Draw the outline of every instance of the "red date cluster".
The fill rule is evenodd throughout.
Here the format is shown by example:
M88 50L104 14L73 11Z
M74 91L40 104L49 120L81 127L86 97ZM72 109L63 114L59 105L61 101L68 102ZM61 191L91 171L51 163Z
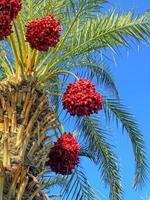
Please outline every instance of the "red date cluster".
M47 16L39 19L35 19L28 23L26 27L27 27L26 35L26 39L30 44L31 48L34 48L40 51L47 51L49 47L55 47L59 41L61 29L60 24L58 20L52 16Z
M67 133L65 132L54 144L54 145L50 150L49 159L47 163L46 163L49 167L50 165L51 170L55 172L63 175L67 175L71 174L73 169L78 165L79 161L79 153L80 147L77 141L73 136L71 133Z
M1 0L0 3L0 40L2 40L9 36L12 32L12 23L11 25L12 20L16 18L18 14L21 9L21 1L19 0Z
M67 89L63 96L63 105L64 109L67 109L70 114L74 116L76 115L79 116L88 116L94 113L97 113L101 108L102 110L102 97L95 89L95 85L90 82L89 80L85 79L79 79L79 81L75 82L70 84Z

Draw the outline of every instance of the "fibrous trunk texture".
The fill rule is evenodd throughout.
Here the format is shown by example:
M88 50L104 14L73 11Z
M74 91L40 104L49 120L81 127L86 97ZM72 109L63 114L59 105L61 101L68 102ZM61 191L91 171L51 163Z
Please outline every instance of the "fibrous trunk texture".
M51 108L47 94L44 93L38 90L35 83L30 84L26 82L22 82L16 84L5 81L0 84L0 200L30 200L34 199L37 200L41 200L48 199L47 195L42 192L45 185L42 182L42 177L45 171L45 164L51 144L51 138L47 131L55 129L57 125L55 116L52 108Z

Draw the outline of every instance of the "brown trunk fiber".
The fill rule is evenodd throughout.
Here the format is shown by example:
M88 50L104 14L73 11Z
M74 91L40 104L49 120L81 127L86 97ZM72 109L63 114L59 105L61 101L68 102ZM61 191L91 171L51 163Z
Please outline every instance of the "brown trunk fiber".
M42 191L45 185L42 183L41 178L44 172L45 168L45 163L51 144L51 138L46 134L48 130L53 130L57 125L54 113L52 109L49 104L48 96L36 88L36 84L28 84L27 82L23 82L18 84L13 84L7 81L0 84L0 200L23 200L33 200L31 199L40 200L49 199Z

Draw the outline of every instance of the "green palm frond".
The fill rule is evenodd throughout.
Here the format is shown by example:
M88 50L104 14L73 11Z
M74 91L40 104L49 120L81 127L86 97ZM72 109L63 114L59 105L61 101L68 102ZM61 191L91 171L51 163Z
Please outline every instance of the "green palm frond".
M6 77L4 71L3 73L3 69L0 69L0 81L4 80Z
M82 170L81 166L76 169L75 170L72 175L68 176L66 179L67 183L66 187L63 188L61 198L63 200L69 200L67 199L76 200L99 200L102 198L97 198L94 190L90 184L89 183L85 175L85 173L83 173L83 168Z
M139 184L145 181L146 177L147 167L147 162L145 150L145 143L142 135L138 125L135 119L132 114L127 111L126 107L119 102L119 100L111 99L105 99L104 107L105 111L106 117L108 120L111 120L115 118L117 123L120 122L122 126L123 130L125 129L129 136L132 145L135 158L136 165L135 178L134 183L134 187L135 187Z
M60 77L56 77L52 79L46 84L43 85L44 89L47 89L48 92L53 94L54 93L59 93L57 92L61 93L60 86L64 83L58 78ZM60 105L60 96L58 95L50 95L49 94L52 105L56 106L54 108L55 113L59 113L58 112Z
M76 14L76 12L80 7L82 3L84 5L82 9L82 13L80 17L83 19L80 21L84 20L84 21L88 18L94 17L100 10L100 8L104 5L102 4L109 2L106 0L92 0L94 1L88 0L83 0L77 1L69 0L68 2L67 9L68 7L67 12L72 14L69 16L71 16L71 17Z
M50 176L50 174L47 174L45 177L45 185L46 185L44 189L45 191L48 195L50 199L53 198L57 197L57 198L61 197L61 194L59 192L56 194L55 195L53 189L57 187L60 188L64 188L67 184L67 183L64 176L58 175L54 176Z
M84 145L85 141L81 146L80 148L80 152L79 153L80 157L84 157L89 159L93 162L94 162L95 165L99 165L97 164L101 162L100 161L99 162L97 156L94 155L96 155L94 151L93 152L91 147L89 150L89 145L85 144Z
M3 57L4 56L0 56L0 74L1 78L0 79L2 80L8 76L10 76L14 73L14 69L12 64L12 60L9 58L7 54ZM6 51L4 49L1 50Z
M84 6L82 10L82 19L86 19L88 17L92 17L96 14L95 13L99 12L100 8L101 8L102 4L107 2L107 0L92 0L94 1L86 0L75 1L71 0L58 0L60 1L54 0L33 0L32 2L28 0L24 0L23 2L24 12L25 17L28 13L28 19L41 17L46 15L49 14L53 15L60 19L61 22L67 26L67 22L75 15L77 10L80 8L81 4L84 4Z
M54 176L49 177L49 175L46 176L48 176L48 180L45 181L46 185L45 189L52 189L52 187L54 187L58 185L61 187L64 187L66 184L65 177L60 175L59 175L55 177L56 176L52 177Z
M101 128L100 127L100 122L98 118L96 117L93 118L85 117L84 118L77 120L77 126L79 127L79 131L83 133L84 143L88 144L88 148L95 158L93 161L97 164L101 172L102 178L104 180L105 184L110 186L110 199L115 200L120 200L122 195L122 189L120 183L120 176L118 164L118 161L115 155L112 151L111 145L106 141L106 131Z
M119 98L119 94L117 88L117 87L113 79L113 76L111 70L107 65L102 62L95 61L91 59L87 59L85 58L80 60L74 61L74 59L66 63L62 63L60 66L59 64L57 69L66 70L69 72L73 72L75 75L76 73L79 78L88 78L88 79L96 81L97 85L99 85L100 88L104 87L107 91L109 91L111 95L113 94L117 98ZM49 83L47 83L47 81L44 81L44 86L49 85ZM68 82L68 81L71 76L71 73L70 76L67 77L66 82ZM62 75L62 80L64 76L65 78L66 76L67 75ZM55 79L55 80L59 78L57 77L53 78ZM49 80L50 81L52 81L51 77ZM55 69L53 69L52 73ZM58 80L56 83L59 82ZM77 71L81 70L80 71L80 72ZM55 86L58 87L58 85ZM63 85L63 80L62 83ZM51 89L53 89L52 87ZM63 91L62 92L63 94Z
M31 1L27 0L24 0L23 3L23 9L24 7L23 14L23 19L28 20L32 19L33 18L38 18L46 15L49 14L57 16L58 18L62 18L64 16L62 15L64 8L65 10L66 4L67 4L65 0L59 0L59 2L55 0L35 0Z
M95 79L96 79L98 85L102 87L103 86L108 89L117 97L119 96L118 92L117 87L113 79L113 74L112 76L111 70L107 65L102 62L99 62L90 58L91 59L85 59L87 58L75 62L73 67L70 64L68 68L72 70L78 66L80 70L80 74L82 74L82 70L84 72L84 76L90 79L90 80Z
M117 46L129 46L128 42L129 38L133 38L139 40L148 38L150 35L150 20L149 13L146 12L145 14L139 17L134 17L132 12L129 12L125 15L119 15L118 13L112 12L110 14L98 16L97 19L92 20L88 20L86 24L76 29L76 26L72 27L73 34L70 37L70 34L68 38L60 50L64 49L64 51L63 56L59 56L59 58L51 65L54 65L67 59L73 56L81 55L82 54L102 48L109 48L114 50Z

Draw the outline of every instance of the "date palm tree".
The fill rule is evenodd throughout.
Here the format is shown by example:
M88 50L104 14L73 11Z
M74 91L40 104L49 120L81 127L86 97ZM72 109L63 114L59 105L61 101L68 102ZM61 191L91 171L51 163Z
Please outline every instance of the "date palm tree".
M0 64L1 75L0 90L0 200L10 199L19 200L23 199L27 200L37 199L41 200L60 197L52 194L52 188L57 185L61 187L60 199L69 199L73 200L86 199L96 199L95 191L92 188L87 179L80 164L74 169L70 175L54 174L50 168L46 165L49 155L50 149L54 146L53 142L56 141L67 128L66 122L69 117L72 132L81 142L79 156L88 158L93 161L98 168L101 174L101 178L105 184L110 186L110 200L118 200L122 199L122 191L120 171L117 157L114 152L112 145L108 141L108 131L105 127L106 123L114 120L122 126L123 130L130 138L135 159L135 175L134 188L145 181L147 168L144 140L135 118L127 110L120 100L118 91L112 76L111 71L107 66L108 60L107 53L107 49L114 53L122 46L128 47L131 39L148 41L150 34L150 17L148 11L137 17L130 11L127 13L117 13L115 10L104 13L101 8L108 0L81 0L77 1L67 0L23 0L21 10L18 16L11 21L13 28L12 34L2 40L0 44L1 51ZM97 83L97 87L101 91L103 98L103 110L101 113L84 116L78 116L74 117L64 111L61 103L63 94L68 84L74 79L80 80L80 78L85 78ZM26 36L27 26L33 19L42 18L49 15L56 17L59 21L62 29L60 40L55 47L42 52L33 47L28 41ZM3 5L0 4L0 12L3 12ZM1 24L0 29L0 35L3 30Z

